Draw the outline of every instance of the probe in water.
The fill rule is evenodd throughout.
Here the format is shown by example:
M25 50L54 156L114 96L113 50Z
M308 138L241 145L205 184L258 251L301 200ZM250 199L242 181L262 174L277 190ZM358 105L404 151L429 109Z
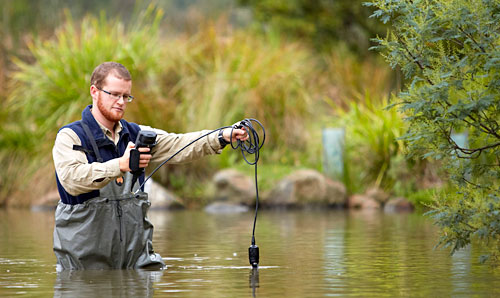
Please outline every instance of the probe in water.
M254 268L258 268L259 260L259 249L255 242L255 229L256 225L259 201L258 185L257 180L257 163L260 157L260 152L265 140L265 130L262 124L256 119L249 118L241 121L235 125L222 127L211 131L201 136L189 143L171 156L154 169L150 175L141 183L135 194L139 191L157 170L174 157L188 147L197 141L213 133L227 128L231 128L231 136L233 130L237 128L246 130L249 136L246 141L237 140L235 145L231 139L230 143L231 147L235 150L239 148L245 161L250 165L254 165L255 173L256 200L255 209L255 213L252 232L251 246L249 248L249 261L253 269ZM254 128L253 123L259 124L263 134L262 141L256 129ZM254 157L253 161L247 158L248 155L253 155ZM148 140L153 144L155 141L150 138Z

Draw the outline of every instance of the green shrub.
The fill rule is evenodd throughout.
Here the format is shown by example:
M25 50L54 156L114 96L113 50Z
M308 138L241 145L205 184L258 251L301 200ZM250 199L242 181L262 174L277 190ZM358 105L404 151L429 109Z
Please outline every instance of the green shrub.
M377 39L379 49L393 68L399 66L410 83L398 97L399 108L408 116L409 128L404 137L409 145L410 153L440 160L447 170L449 176L461 192L449 195L437 205L433 216L442 228L441 244L451 248L452 253L466 246L475 238L487 242L492 249L492 256L498 255L500 243L500 232L497 213L500 181L498 157L500 153L500 111L498 107L500 100L500 32L497 27L500 20L500 2L495 0L452 0L420 1L378 0L369 5L376 7L374 15L384 22L392 21L393 28L385 39ZM458 132L466 133L468 138L466 144L456 141L453 135Z
M46 41L42 39L36 39L29 47L34 59L35 63L24 62L16 59L16 65L19 69L13 76L13 80L16 85L9 97L13 110L31 130L41 136L52 135L57 128L69 122L80 118L81 109L91 102L89 92L90 75L95 67L104 61L116 61L125 65L130 71L134 80L134 84L139 86L134 89L143 90L154 84L158 69L159 51L159 42L158 27L161 16L161 11L156 11L152 7L143 13L132 26L128 28L118 21L109 21L103 13L98 19L90 16L83 19L78 27L68 14L66 23L56 33L54 39Z
M256 0L239 0L238 2L251 8L258 29L269 31L276 31L285 36L305 40L319 49L334 49L339 41L345 43L353 50L365 54L369 46L369 36L385 31L385 27L369 18L370 10L362 5L363 0L352 0L322 1L300 0L291 1L283 0L264 1Z
M325 75L319 78L321 84L326 84L321 89L328 91L328 104L335 110L338 106L347 109L350 102L358 102L363 105L365 93L376 98L381 98L389 96L390 92L400 87L398 81L399 79L397 75L380 57L374 56L369 56L361 58L350 51L342 45L339 45L321 56L322 65L325 67Z
M312 73L312 60L309 51L298 44L288 43L271 44L263 37L250 35L243 31L228 32L220 31L214 26L208 26L200 32L190 38L167 40L164 47L166 58L169 62L165 70L165 89L176 108L175 118L177 122L175 126L184 131L196 130L202 128L216 128L223 125L228 125L247 117L259 119L263 123L269 138L265 141L268 147L294 147L298 150L305 148L304 137L307 133L304 125L311 117L313 101L308 80ZM283 133L283 128L287 128L287 133Z
M50 150L58 128L69 122L80 119L81 110L92 101L89 95L89 81L92 70L103 61L111 60L121 62L131 71L133 79L132 92L137 99L127 107L127 120L180 133L195 130L216 128L249 117L260 119L266 129L266 143L262 151L261 162L269 167L262 174L264 188L270 188L276 179L299 167L321 169L321 118L332 113L323 99L338 83L343 85L343 95L334 102L346 107L351 94L357 94L367 90L386 93L388 83L373 79L366 84L357 76L367 69L386 78L387 70L381 70L376 62L361 62L344 51L345 55L315 56L306 43L286 42L277 36L249 34L247 30L235 30L222 22L205 24L195 35L160 35L169 29L160 27L162 12L151 6L125 25L117 19L110 20L102 13L99 18L88 16L81 21L74 21L68 13L66 22L56 30L53 38L36 37L29 48L33 57L28 61L15 60L17 69L11 80L12 88L0 124L0 163L6 170L0 180L2 188L1 199L25 187L23 201L39 195L55 185L52 175L46 174L53 172ZM171 187L184 197L198 199L203 196L211 174L218 168L230 167L247 168L238 152L226 149L222 155L181 166L167 165L154 176L156 180ZM33 171L43 173L36 183L31 183ZM334 75L335 70L348 75L351 68L352 73L342 82L343 75ZM23 187L8 181L24 183ZM355 61L359 67L349 68Z
M313 118L314 101L311 96L314 85L310 80L314 73L314 61L308 49L297 43L285 43L278 40L271 42L265 36L253 35L241 30L231 31L221 30L219 25L208 24L193 36L172 38L164 41L163 52L165 63L162 83L164 102L172 107L174 112L167 124L165 119L149 119L155 126L166 127L173 131L182 132L204 129L214 129L247 118L254 118L260 120L266 129L266 140L261 157L261 163L279 163L290 165L301 163L310 156L307 146L310 136L307 125ZM196 188L205 188L201 186L215 169L239 165L244 166L244 162L239 152L226 149L221 156L185 166L171 166L161 171L157 179L185 194ZM172 175L186 176L182 183L172 184Z
M2 171L2 198L6 198L17 186L9 182L13 176L17 180L29 181L30 165L36 170L40 165L50 163L50 149L58 129L65 124L80 119L81 112L85 106L92 103L89 93L90 76L94 68L103 61L117 61L128 67L134 79L135 90L141 90L138 97L154 94L157 89L150 86L157 86L158 61L160 60L159 34L158 30L162 12L151 6L139 15L129 28L116 20L108 20L104 13L98 18L87 16L78 25L67 13L67 19L63 26L56 31L54 38L47 40L36 38L29 46L34 62L15 59L16 70L12 76L12 86L6 106L9 113L0 129L0 163L5 168L15 160L25 160L17 165L16 174L10 171Z
M310 52L297 44L268 43L265 38L252 36L239 31L225 35L211 26L189 38L180 37L160 39L159 26L162 12L151 7L139 15L129 28L117 20L108 20L104 14L97 18L87 15L80 24L74 21L68 13L67 20L50 40L36 38L29 47L33 57L33 62L15 60L17 69L12 78L13 87L8 102L9 117L1 129L0 145L3 153L1 163L6 165L18 154L30 155L32 159L26 160L26 164L41 165L51 165L50 152L57 129L67 123L79 119L81 111L91 101L88 93L90 76L94 67L104 61L114 60L123 64L130 70L134 81L132 90L137 99L127 109L126 119L175 132L184 132L206 128L211 129L230 124L247 117L261 119L266 128L267 137L265 149L270 148L264 159L285 161L292 164L305 152L307 133L304 123L311 118L312 101L309 95L307 76L312 72ZM213 166L207 166L207 162L196 162L187 167L166 167L155 177L166 184L170 179L177 188L181 184L188 189L195 189L207 179L207 172L213 170ZM225 153L220 160L219 166L230 166L242 159L234 153ZM5 185L2 191L6 194L16 189L15 185ZM172 179L172 174L188 174L184 180ZM13 177L26 176L27 169Z
M337 124L345 128L345 168L344 182L351 193L363 191L368 186L378 186L391 191L395 182L399 178L390 174L396 158L404 155L405 144L399 139L405 131L405 124L401 114L395 110L386 110L388 103L387 99L375 101L369 94L365 94L364 99L359 103L351 102L347 110L339 107L336 111L339 117Z

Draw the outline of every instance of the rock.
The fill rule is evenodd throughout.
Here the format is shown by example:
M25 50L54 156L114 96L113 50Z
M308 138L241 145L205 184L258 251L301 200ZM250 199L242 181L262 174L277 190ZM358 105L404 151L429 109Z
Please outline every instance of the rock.
M150 179L146 182L144 191L148 193L148 197L151 202L151 209L183 209L184 205L182 201L176 196L171 192L166 189L166 188Z
M326 184L326 192L325 197L326 203L329 205L340 206L345 206L347 202L347 191L345 186L343 183L326 178L325 180Z
M380 209L382 204L373 198L364 194L355 194L350 197L348 203L349 208L360 209Z
M224 214L239 213L243 213L249 211L249 207L244 205L228 202L223 202L217 201L219 202L214 202L208 205L204 208L205 212L213 214Z
M354 209L360 209L362 205L362 203L365 199L365 197L363 195L359 194L355 194L351 196L350 196L348 200L348 207Z
M346 190L342 183L331 180L315 170L299 170L282 179L273 190L272 189L265 201L269 205L273 206L294 207L303 207L309 205L344 205L346 201Z
M390 213L401 212L411 212L415 209L414 208L413 204L405 198L401 197L397 197L399 198L392 199L387 202L384 207L384 212Z
M151 202L151 209L180 209L185 207L182 201L172 193L165 188L151 179L147 181L145 186L145 190L148 194L148 197ZM57 190L53 190L48 193L32 204L31 209L35 211L51 209L55 209L60 199L59 194Z
M227 169L219 171L215 174L213 179L216 189L214 199L220 201L225 201L240 204L251 205L254 203L256 194L255 189L255 185L253 179L238 171L233 169Z
M51 191L34 202L31 206L31 210L36 211L47 210L51 210L56 208L58 203L60 199L60 197L57 189Z
M389 200L390 196L390 195L381 189L377 187L370 187L365 193L365 195L370 197L379 202L383 204Z
M288 206L293 205L297 203L297 199L295 197L294 190L294 186L292 181L288 179L284 179L279 181L277 185L270 192L266 197L265 202L266 205L277 206Z
M312 170L300 170L293 173L288 177L289 181L292 185L294 192L293 203L299 203L300 205L304 205L310 203L315 203L322 202L325 197L326 193L326 184L323 176L319 172Z

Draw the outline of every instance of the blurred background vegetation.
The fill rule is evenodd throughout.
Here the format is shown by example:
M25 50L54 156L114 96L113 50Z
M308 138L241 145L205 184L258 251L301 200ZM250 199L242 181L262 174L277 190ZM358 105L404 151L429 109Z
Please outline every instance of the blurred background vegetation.
M56 133L63 124L80 119L81 110L90 103L89 82L92 70L101 62L112 60L123 64L132 72L134 101L127 109L127 120L175 132L212 129L249 117L260 119L266 129L267 136L259 172L260 184L264 190L271 188L278 179L298 168L322 169L321 129L339 125L346 128L346 172L342 179L350 193L361 192L371 186L378 186L395 195L405 195L416 201L427 201L429 190L441 184L437 165L424 160L410 160L405 157L406 144L398 139L405 130L404 116L395 110L383 110L390 102L392 91L397 93L402 84L398 71L393 71L374 53L369 52L370 38L386 32L387 28L367 17L373 13L359 1L254 1L250 0L184 1L124 1L0 0L2 11L0 15L0 167L0 205L29 206L33 199L55 189L51 150ZM226 149L222 155L181 166L165 166L154 178L174 191L192 205L203 204L210 176L218 169L232 167L251 173L252 168L245 165L238 154Z

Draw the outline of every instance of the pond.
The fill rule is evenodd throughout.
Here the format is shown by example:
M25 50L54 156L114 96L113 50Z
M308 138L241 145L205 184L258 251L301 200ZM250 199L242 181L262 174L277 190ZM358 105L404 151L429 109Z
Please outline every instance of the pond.
M53 212L34 212L23 210L0 210L0 296L73 297L310 297L347 296L377 297L407 296L418 297L437 296L500 296L500 273L488 265L478 264L478 254L467 249L451 257L447 251L432 249L437 241L437 229L429 219L419 214L385 214L380 212L324 211L317 210L301 211L260 211L256 229L256 242L260 250L260 265L258 270L252 270L248 262L248 248L250 244L253 213L212 215L201 211L151 211L150 218L155 225L154 247L163 257L168 267L162 271L113 270L101 271L79 271L56 273L54 256L52 249Z

